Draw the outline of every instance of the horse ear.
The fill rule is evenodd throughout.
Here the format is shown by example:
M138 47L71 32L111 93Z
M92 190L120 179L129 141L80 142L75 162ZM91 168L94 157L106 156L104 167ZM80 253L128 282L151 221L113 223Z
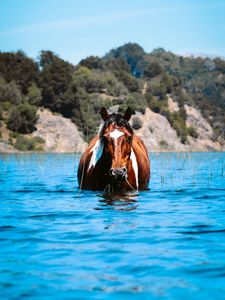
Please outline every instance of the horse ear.
M101 115L104 121L108 118L109 115L105 107L102 107L101 110Z
M132 113L132 111L130 107L128 107L124 114L124 120L125 118L128 122L130 120Z

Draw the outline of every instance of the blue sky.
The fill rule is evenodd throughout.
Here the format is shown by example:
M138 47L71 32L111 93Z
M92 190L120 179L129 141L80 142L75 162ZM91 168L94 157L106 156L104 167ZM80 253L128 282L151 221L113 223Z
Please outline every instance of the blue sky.
M0 0L0 51L14 51L21 49L29 56L36 58L41 50L52 50L61 57L73 63L78 63L81 59L91 55L102 56L111 49L129 42L135 42L139 44L148 52L152 51L154 48L161 47L179 54L196 53L225 56L225 0L184 0L177 1L169 0L165 1L139 0Z

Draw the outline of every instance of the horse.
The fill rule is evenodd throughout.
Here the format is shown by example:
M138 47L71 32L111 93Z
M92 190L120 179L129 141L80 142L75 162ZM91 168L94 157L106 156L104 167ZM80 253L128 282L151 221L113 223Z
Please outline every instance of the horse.
M131 126L128 121L130 120L132 112L129 106L123 115L116 113L109 114L105 107L102 107L100 113L104 122L99 132L90 142L82 156L81 156L78 168L78 181L80 189L91 190L95 191L124 192L134 190L147 190L150 178L150 163L147 150L143 142L139 137L135 135Z

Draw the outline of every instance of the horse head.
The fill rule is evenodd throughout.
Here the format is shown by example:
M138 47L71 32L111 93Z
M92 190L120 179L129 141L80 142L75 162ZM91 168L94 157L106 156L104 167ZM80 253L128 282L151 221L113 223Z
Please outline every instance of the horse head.
M133 132L132 128L128 122L131 116L131 110L129 107L123 115L114 113L109 114L104 106L101 110L101 115L104 121L102 128L99 134L99 138L100 138L104 148L103 151L111 160L111 167L109 171L110 177L113 182L118 182L127 179L128 173L128 165L131 153L132 146Z
M150 177L150 163L147 150L142 140L134 134L129 122L131 115L131 110L129 107L123 115L116 113L109 114L104 107L101 110L101 115L104 122L98 134L90 142L87 148L80 159L78 170L78 181L81 189L102 190L110 192L119 191L142 190L147 189Z

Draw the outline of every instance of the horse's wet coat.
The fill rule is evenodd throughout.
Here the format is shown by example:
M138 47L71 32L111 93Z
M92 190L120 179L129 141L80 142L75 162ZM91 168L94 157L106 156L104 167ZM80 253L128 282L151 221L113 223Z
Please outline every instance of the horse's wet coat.
M150 164L147 151L145 146L141 139L135 135L128 121L131 115L130 110L127 110L124 116L115 113L108 115L107 111L103 108L101 112L104 122L99 134L91 141L81 158L78 170L78 177L80 188L85 189L97 190L124 191L134 189L142 190L147 188L150 177Z

